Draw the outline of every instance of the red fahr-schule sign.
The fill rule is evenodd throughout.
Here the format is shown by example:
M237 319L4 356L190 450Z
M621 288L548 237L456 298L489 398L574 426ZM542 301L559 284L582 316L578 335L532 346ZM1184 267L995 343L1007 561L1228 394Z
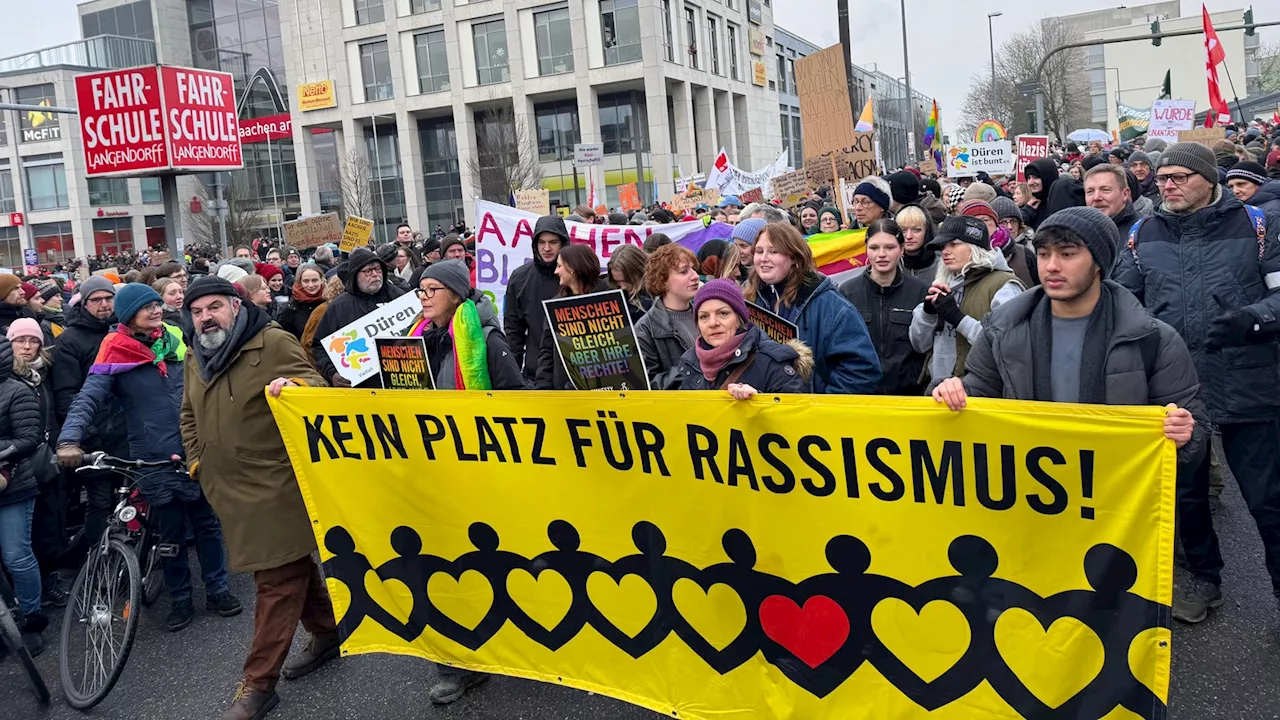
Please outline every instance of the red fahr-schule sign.
M232 76L228 73L170 66L146 66L77 76L75 80L81 133L87 176L146 175L168 172L198 172L239 169L243 166Z

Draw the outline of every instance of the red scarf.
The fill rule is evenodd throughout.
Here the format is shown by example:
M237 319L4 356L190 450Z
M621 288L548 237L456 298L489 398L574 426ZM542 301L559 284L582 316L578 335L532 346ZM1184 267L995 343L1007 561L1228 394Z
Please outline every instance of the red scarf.
M307 293L300 282L294 282L291 293L292 299L300 303L306 303L319 302L323 301L324 283L316 293Z

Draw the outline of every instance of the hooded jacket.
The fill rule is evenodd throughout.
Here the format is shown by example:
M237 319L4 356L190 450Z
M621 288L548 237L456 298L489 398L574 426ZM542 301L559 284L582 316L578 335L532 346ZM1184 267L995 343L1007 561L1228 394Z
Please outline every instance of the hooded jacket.
M1257 207L1267 214L1280 216L1280 179L1273 179L1259 187L1247 204Z
M84 384L102 341L116 324L114 315L102 321L90 314L82 304L77 304L65 312L68 324L55 348L50 379L54 396L56 419L59 425L63 423L72 403ZM87 451L101 450L116 456L127 455L127 433L120 407L114 403L100 409L91 429L82 439L81 447Z
M351 253L347 262L347 275L344 279L345 291L329 303L319 323L310 350L315 361L315 365L323 377L331 381L337 372L324 347L324 339L341 328L400 296L405 292L390 281L388 266L380 260L374 251L362 246ZM359 290L357 280L360 270L373 263L378 263L383 269L384 280L380 289L374 294L367 294ZM361 383L358 387L377 387L381 381L376 375Z
M793 304L781 305L776 286L761 285L756 302L798 326L798 339L812 350L814 358L814 375L812 381L812 392L838 394L874 394L882 376L879 359L861 314L841 295L833 282L827 277L811 272L802 282Z
M922 191L921 196L915 201L909 204L918 206L928 214L934 223L940 223L949 215L945 205L929 191Z
M1082 183L1070 176L1060 176L1055 162L1050 158L1041 158L1027 165L1042 181L1042 190L1034 195L1040 201L1037 207L1026 206L1022 208L1025 224L1036 229L1042 221L1062 208L1084 205L1084 192Z
M899 269L893 282L888 286L881 286L872 279L869 272L864 272L840 285L840 291L858 310L866 323L871 339L879 357L882 374L876 393L891 395L919 395L922 389L920 379L925 355L912 348L909 334L913 308L922 302L930 284Z
M1197 421L1191 441L1178 451L1179 462L1194 468L1206 449L1208 420L1205 407L1199 396L1200 385L1192 358L1182 338L1167 324L1151 317L1134 296L1114 281L1103 282L1112 292L1113 334L1108 340L1104 364L1106 405L1163 405L1171 403L1190 411ZM968 394L978 397L1049 401L1035 396L1031 329L1031 318L1044 296L1044 289L1038 286L1012 299L986 317L983 334L976 341L968 357L963 381ZM1143 354L1142 343L1151 343L1158 349L1149 373Z
M15 321L22 318L28 318L37 319L33 313L25 306L15 306L0 302L0 334L6 333L10 325Z
M533 380L537 373L540 349L547 319L541 302L555 297L559 289L559 278L554 274L556 262L543 262L536 252L536 238L546 231L561 238L561 249L569 245L569 237L564 221L557 216L549 215L537 219L534 228L534 246L533 260L514 270L509 277L503 306L503 327L507 342L515 360L527 379Z
M1260 259L1256 229L1240 201L1217 186L1213 203L1188 215L1159 210L1139 228L1134 251L1122 247L1111 277L1133 293L1154 317L1172 326L1186 342L1193 358L1211 421L1221 423L1273 420L1280 401L1280 384L1274 380L1280 352L1275 334L1280 327L1280 240L1280 216L1269 216ZM1253 315L1260 328L1245 345L1211 351L1204 346L1215 317L1233 309L1244 309Z
M0 506L22 502L37 496L39 489L31 459L43 439L38 398L31 387L13 375L13 347L6 338L0 337L0 450L13 447L14 453L1 462L9 479L7 487L0 491Z
M795 394L808 392L813 362L812 352L801 341L793 340L786 344L781 344L769 338L756 325L749 325L746 334L732 359L718 372L714 381L708 381L704 375L695 349L691 348L682 356L674 371L679 390L718 390L724 387L730 375L742 364L751 358L751 363L735 382L749 385L764 394L781 393Z
M527 388L524 378L511 352L496 316L492 301L474 288L469 298L475 302L485 337L487 367L492 390L522 390ZM449 389L441 385L452 385L453 377L442 378L442 369L447 358L451 359L454 348L453 338L447 328L433 328L423 335L429 363L438 389Z

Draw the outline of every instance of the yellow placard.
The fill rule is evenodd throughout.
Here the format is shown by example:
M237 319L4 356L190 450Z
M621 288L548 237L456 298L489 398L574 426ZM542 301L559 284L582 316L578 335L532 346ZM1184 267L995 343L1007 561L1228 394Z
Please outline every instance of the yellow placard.
M753 79L753 84L759 86L765 86L767 83L767 70L765 64L760 61L752 61Z
M298 111L303 112L336 107L336 98L333 80L325 80L316 82L297 85L297 97Z
M372 235L374 224L373 220L348 215L344 228L339 248L342 253L349 253L360 247L366 246Z
M740 403L721 393L399 392L290 388L271 402L316 533L346 653L390 652L599 692L678 718L935 718L1102 717L1121 704L1145 718L1167 713L1175 483L1175 448L1162 434L1163 410L976 399L956 414L923 397L762 396Z

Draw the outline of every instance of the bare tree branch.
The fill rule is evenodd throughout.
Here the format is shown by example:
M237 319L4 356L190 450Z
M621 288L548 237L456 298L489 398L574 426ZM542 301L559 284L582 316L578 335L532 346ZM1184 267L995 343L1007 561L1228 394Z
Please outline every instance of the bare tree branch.
M374 193L372 172L366 156L354 147L347 155L340 171L338 193L342 217L353 216L373 220L374 206Z
M515 114L510 107L497 107L483 111L476 119L477 152L466 160L474 192L483 199L506 204L514 190L540 188L543 175L541 163L535 150L539 141L522 117ZM521 147L526 150L525 156L520 154Z
M223 198L227 204L226 231L228 247L233 247L238 244L247 244L262 233L263 216L259 199L253 189L247 172L222 172L223 186ZM206 212L191 213L189 206L184 204L185 217L183 225L190 238L189 243L205 244L217 247L221 246L219 221L214 207L216 203L216 188L211 184L206 185L203 180L195 184L195 192Z
M1260 74L1261 93L1270 93L1280 91L1280 42L1262 43L1258 51L1257 58Z

